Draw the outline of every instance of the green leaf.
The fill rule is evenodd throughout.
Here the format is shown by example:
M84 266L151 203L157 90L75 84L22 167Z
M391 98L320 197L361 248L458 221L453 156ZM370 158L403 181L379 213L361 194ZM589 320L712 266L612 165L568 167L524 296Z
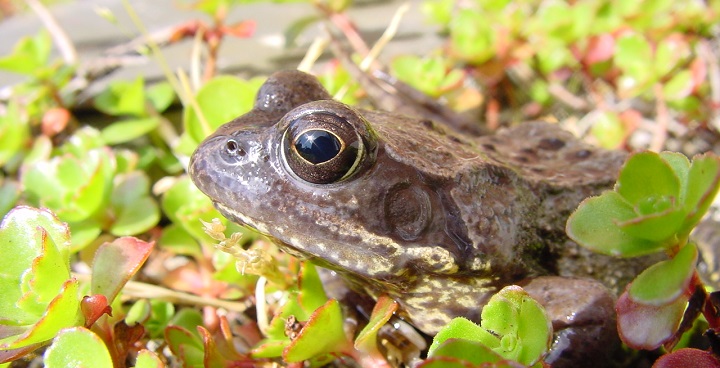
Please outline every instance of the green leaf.
M691 280L694 273L698 255L697 248L692 244L686 244L672 259L663 261L651 266L640 274L632 283L628 291L631 298L636 302L648 305L660 306L674 301L680 294L684 293Z
M122 288L135 274L144 263L152 250L154 243L149 243L130 237L126 237L117 239L111 243L102 244L96 251L92 266L91 293L104 295L110 303L111 303Z
M679 230L685 217L685 213L682 208L676 205L674 201L667 204L671 207L661 212L654 213L637 217L627 221L617 223L624 232L633 237L661 243L667 240L672 239Z
M547 350L552 338L552 326L542 306L528 295L523 289L517 286L508 286L493 296L483 310L481 316L481 327L489 331L494 339L484 339L484 343L502 356L526 365L531 365L537 362ZM495 347L490 344L491 340L498 343Z
M433 356L436 349L438 349L441 344L450 339L462 339L472 341L482 342L486 347L485 340L495 338L487 331L466 318L458 317L453 319L436 334L430 347L428 353L429 356ZM492 348L498 344L493 344L488 348Z
M13 51L10 55L0 58L0 69L21 74L34 75L40 69L48 63L51 49L51 39L47 32L43 31L32 37L28 36L24 37L14 46Z
M165 339L168 343L170 349L184 367L204 367L204 347L200 338L189 331L179 326L169 326L165 331Z
M32 327L21 335L0 339L0 350L10 349L14 349L46 341L52 339L61 329L82 324L80 308L79 282L74 279L69 279L64 282L62 287L58 292L57 297L48 304L47 311Z
M23 294L17 302L17 306L21 309L26 311L30 311L36 314L38 318L44 313L48 305L57 295L58 291L62 288L64 281L70 278L70 274L69 259L61 253L59 247L54 242L46 230L40 227L36 233L36 242L42 243L40 254L33 260L31 269L24 272L20 286Z
M641 92L650 81L653 76L653 71L652 64L653 56L652 49L649 43L642 34L633 33L622 36L616 41L614 61L623 74L620 81L620 88L628 91L633 95Z
M0 249L5 254L12 254L12 257L0 257L0 290L2 297L0 301L0 321L12 321L18 325L29 325L35 323L53 298L57 295L65 280L52 273L59 270L61 274L69 275L69 252L70 240L68 227L59 221L51 212L23 206L19 206L9 212L0 225ZM18 307L17 303L25 293L30 292L30 282L34 276L34 272L40 272L39 281L34 281L34 286L39 288L40 296L26 295L26 299L34 300L37 296L42 304L42 311L37 311L37 303L28 310Z
M680 183L679 179L675 174L671 166L656 153L648 151L632 155L625 164L620 173L616 187L616 191L626 200L631 204L635 206L641 205L644 201L653 200L652 206L664 198L674 198L679 199L680 195ZM644 214L649 212L642 211Z
M48 207L55 211L62 220L70 222L78 222L86 220L97 211L106 206L110 188L111 188L115 162L111 150L96 150L88 151L81 159L67 154L45 161L37 163L24 172L22 179L23 184L33 203Z
M118 213L116 213L116 218L109 230L113 235L120 236L128 236L141 234L157 225L160 219L160 214L158 206L151 197L147 196L141 198L118 209Z
M17 182L9 180L4 180L0 177L0 218L4 217L13 208L20 197L21 191L20 186Z
M183 308L173 315L171 319L168 324L175 326L179 326L189 331L198 338L201 338L201 333L197 329L198 326L202 326L204 322L202 314L197 310L189 308Z
M299 280L299 287L300 291L298 297L298 301L302 307L304 309L309 312L317 309L324 305L328 300L326 295L320 278L314 265L309 262L303 262L300 273Z
M539 361L548 348L552 338L552 326L543 308L522 289L518 286L509 286L492 296L487 305L483 309L481 315L481 325L479 326L463 318L455 318L436 335L429 350L429 356L434 356L434 352L441 344L450 339L457 338L480 342L504 358L515 361L525 365L531 365Z
M150 302L146 299L139 299L127 310L125 318L126 323L131 326L137 324L142 324L150 318L151 314L151 307Z
M360 332L355 340L355 348L370 353L377 353L377 334L381 327L387 323L387 322L398 309L398 303L390 297L383 295L377 301L374 307L367 325Z
M339 303L335 300L331 299L327 303L316 310L310 317L307 323L301 330L298 335L283 352L283 357L285 361L291 363L298 362L331 353L341 353L349 348L349 342L346 337L343 327L343 318Z
M445 357L449 357L456 358L464 362L470 363L474 365L479 365L485 363L499 362L503 360L502 356L480 342L459 338L449 338L437 346L429 355L427 361L420 365L420 367L433 367L426 363L433 362L432 358ZM437 367L442 367L446 365L441 364ZM438 361L438 363L444 363L444 361ZM460 366L465 367L465 365Z
M110 232L115 235L122 236L126 236L140 234L148 230L157 224L160 218L160 214L158 206L154 200L149 195L149 180L143 172L137 171L126 174L117 176L115 179L116 186L113 192L112 203L115 214L115 219L110 228Z
M484 20L480 13L472 9L460 9L450 24L451 40L451 47L453 52L461 58L472 64L480 64L492 58L495 54L495 32L490 23Z
M176 182L163 196L161 202L161 206L164 214L168 216L173 223L182 227L182 229L193 236L193 238L206 242L212 243L213 241L203 230L200 221L211 222L213 218L220 218L223 223L228 222L214 207L211 200L200 191L191 181L189 177L185 176Z
M203 124L192 106L187 106L183 113L183 118L185 130L196 144L202 141L205 137L213 132L221 125L249 111L253 106L255 99L255 95L259 89L259 84L257 80L248 81L229 76L220 76L209 81L199 90L196 96L197 102L208 125Z
M164 81L162 82L156 83L149 87L146 91L146 97L152 105L156 112L164 112L168 108L169 108L175 99L175 92L169 82Z
M109 115L118 116L124 115L143 116L147 115L145 104L144 81L143 77L138 77L132 82L119 80L113 82L102 92L95 98L94 102L97 109Z
M685 155L675 152L664 151L659 154L662 159L669 164L681 184L680 202L684 203L686 195L688 175L690 167L690 162Z
M720 158L711 152L706 154L695 156L689 169L684 204L684 208L688 215L683 226L683 232L688 233L693 229L707 211L717 193L720 186Z
M618 224L630 220L636 216L631 205L626 202L617 192L604 192L601 196L589 198L583 201L567 221L566 232L571 239L583 246L600 253L617 256L630 257L653 253L663 248L663 245L646 240L633 237L622 230Z
M464 75L462 71L458 70L449 70L446 60L439 57L421 57L410 55L404 55L394 59L391 66L394 73L398 78L432 97L438 97L448 89L460 84Z
M113 363L110 355L105 344L100 337L91 331L83 327L76 327L63 330L58 334L53 343L44 354L44 362L47 368L80 367L111 367Z
M157 128L159 124L159 119L155 117L151 117L145 118L124 120L113 123L102 130L101 135L103 140L109 145L114 145L131 141L132 140L145 135Z
M680 100L689 96L693 91L695 84L691 70L681 70L675 74L672 78L663 85L663 96L669 101L673 101Z
M151 313L151 317L144 325L152 338L157 338L162 336L168 324L175 313L175 308L172 303L156 299L150 299Z
M591 129L593 136L597 138L600 145L605 148L611 149L616 148L623 143L626 135L625 127L624 126L616 113L612 112L603 112L598 118L592 126Z
M20 115L20 108L16 101L12 100L7 104L6 111L0 115L0 167L4 166L9 160L18 155L28 140L29 134L28 119L23 119Z
M158 242L162 247L169 250L175 254L181 255L202 256L202 250L199 243L186 231L179 225L172 224L164 227L162 234Z
M141 349L138 354L135 365L135 368L161 368L165 367L165 366L158 356L158 355L146 349Z

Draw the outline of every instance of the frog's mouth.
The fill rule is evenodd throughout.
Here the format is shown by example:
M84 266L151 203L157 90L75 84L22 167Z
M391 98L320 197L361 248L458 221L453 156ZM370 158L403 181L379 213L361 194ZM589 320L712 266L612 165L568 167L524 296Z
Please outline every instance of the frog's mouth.
M231 208L226 206L219 202L213 202L215 207L223 216L232 221L240 225L248 227L265 235L269 235L267 227L254 221L249 217Z

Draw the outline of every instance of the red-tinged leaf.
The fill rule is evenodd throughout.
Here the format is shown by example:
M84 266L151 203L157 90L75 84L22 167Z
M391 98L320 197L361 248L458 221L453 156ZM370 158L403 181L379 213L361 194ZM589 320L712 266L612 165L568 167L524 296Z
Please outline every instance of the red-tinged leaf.
M112 243L105 243L99 247L93 262L91 288L91 293L105 295L110 302L112 302L126 282L138 271L140 267L146 260L154 246L154 242L148 243L132 237L125 237L114 240Z
M20 348L29 345L44 342L53 338L61 329L76 326L80 324L81 317L80 312L79 282L75 279L70 279L65 281L56 298L51 301L47 307L46 313L28 330L17 338L0 345L0 350Z
M653 364L652 368L671 368L682 367L705 368L720 368L720 359L711 352L692 348L683 348L669 354L666 354L661 357Z
M290 344L290 340L271 340L269 339L261 342L251 350L251 356L257 358L272 358L276 357L281 356L285 348Z
M615 49L615 40L613 36L609 34L603 34L591 37L585 54L584 59L586 64L591 65L609 60L613 56Z
M351 345L344 333L342 313L339 304L337 300L332 299L313 312L308 321L300 331L298 335L283 352L283 357L286 362L298 362L332 353L343 354L352 349Z
M225 34L240 38L244 38L251 37L255 31L256 27L256 22L253 20L245 20L228 26L223 27L222 30Z
M214 338L217 350L224 357L235 362L242 359L247 359L247 356L238 353L233 342L233 335L228 321L226 316L220 316L220 329L214 334ZM249 339L241 332L239 334L246 341Z
M377 334L380 328L391 318L393 314L398 308L398 303L393 299L383 294L377 301L374 307L367 325L358 335L355 341L355 348L368 353L379 353L377 349Z
M85 327L90 328L102 315L107 314L112 316L112 307L108 303L107 298L101 294L96 294L98 295L86 296L81 300L81 309L85 319Z
M15 349L0 349L0 364L7 363L20 358L39 348L48 342L44 342L30 345Z
M629 295L636 302L650 305L661 306L672 302L678 298L686 290L694 274L698 256L697 248L692 244L687 244L671 259L659 262L649 267L640 274L630 285L628 289Z
M227 360L220 354L214 341L213 337L208 330L201 326L197 326L197 330L202 338L204 349L204 367L213 367L221 368L226 366Z
M637 349L653 350L659 347L667 340L672 338L680 323L688 299L683 295L669 304L658 306L647 305L634 302L629 296L628 287L616 302L616 311L618 315L618 331L622 341L632 348Z
M121 353L120 356L125 356L132 346L144 336L146 331L144 327L140 324L136 324L131 326L123 322L125 321L120 321L113 326L113 334L115 337L115 343L117 350Z
M311 312L317 309L326 303L328 300L318 273L314 265L308 262L303 262L299 278L299 285L300 293L298 297L298 302L307 313Z

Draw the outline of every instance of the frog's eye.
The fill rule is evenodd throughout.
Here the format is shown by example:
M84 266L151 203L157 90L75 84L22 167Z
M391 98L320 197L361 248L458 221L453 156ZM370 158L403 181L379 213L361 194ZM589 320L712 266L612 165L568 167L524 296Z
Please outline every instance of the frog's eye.
M316 184L328 184L342 181L355 173L367 153L363 138L352 123L342 116L322 111L314 111L300 115L289 121L282 137L282 154L285 162L294 175L305 181Z

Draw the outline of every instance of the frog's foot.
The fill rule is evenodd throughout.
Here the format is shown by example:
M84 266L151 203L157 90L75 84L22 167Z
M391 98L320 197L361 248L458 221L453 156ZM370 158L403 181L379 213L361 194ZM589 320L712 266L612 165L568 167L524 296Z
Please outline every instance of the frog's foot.
M617 351L620 345L616 324L615 299L609 290L599 282L594 280L553 276L536 277L521 285L531 296L543 305L553 325L554 337L550 352L545 360L555 368L562 367L603 367L612 366L612 357Z

